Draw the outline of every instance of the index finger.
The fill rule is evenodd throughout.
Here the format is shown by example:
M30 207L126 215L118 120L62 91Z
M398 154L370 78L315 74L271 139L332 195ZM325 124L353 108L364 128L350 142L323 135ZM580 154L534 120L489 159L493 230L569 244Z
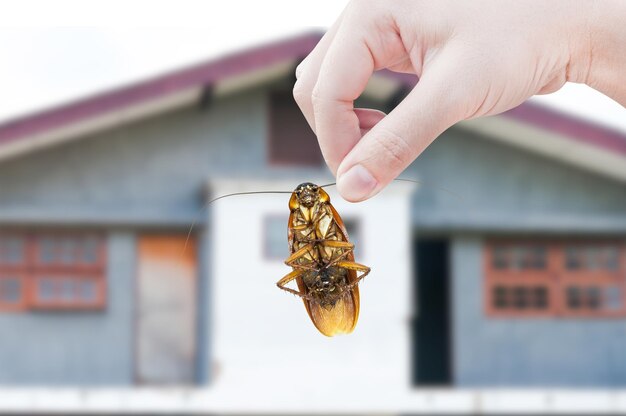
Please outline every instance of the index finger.
M365 37L354 35L343 25L338 31L329 47L322 63L317 81L312 94L312 99L315 123L315 128L322 153L331 170L335 175L339 165L343 159L361 138L361 134L358 117L354 111L354 102L364 90L374 70L374 60L367 45Z

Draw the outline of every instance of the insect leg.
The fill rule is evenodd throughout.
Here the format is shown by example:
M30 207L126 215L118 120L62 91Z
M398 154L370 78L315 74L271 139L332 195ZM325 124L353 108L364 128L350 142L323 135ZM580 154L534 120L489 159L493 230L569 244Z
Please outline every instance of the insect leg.
M319 269L311 265L303 264L297 261L301 259L305 259L305 255L309 254L313 249L315 247L314 243L309 243L304 246L290 255L285 261L285 264L291 267L298 269L317 271ZM310 264L316 261L311 253L311 259L309 259Z
M364 265L355 262L349 261L341 261L336 263L336 266L350 270L354 270L358 272L362 272L361 276L358 276L356 281L352 282L346 289L351 289L357 285L362 279L368 275L371 270L370 268Z
M276 284L279 288L288 292L296 295L300 297L307 298L306 294L300 292L296 290L286 287L287 284L301 276L306 270L299 270L297 269L292 271L279 280Z
M291 233L302 231L304 231L308 229L310 231L304 236L309 238L305 239L307 240L311 240L310 236L312 235L310 234L314 234L314 228L310 227L310 225L308 224L303 224L299 225L296 225L292 227L288 228Z
M324 240L320 242L321 246L336 248L340 248L345 250L342 253L330 261L325 267L329 267L334 265L343 259L352 252L354 248L354 244L346 241L328 240Z
M290 230L295 231L301 231L306 229L311 225L304 223L303 224L292 226L294 227L290 227Z

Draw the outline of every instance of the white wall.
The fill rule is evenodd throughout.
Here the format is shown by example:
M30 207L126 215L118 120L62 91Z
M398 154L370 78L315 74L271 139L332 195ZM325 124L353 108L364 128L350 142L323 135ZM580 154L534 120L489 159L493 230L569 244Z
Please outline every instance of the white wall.
M409 320L410 314L410 243L409 198L412 187L406 184L394 184L380 196L364 203L350 204L337 197L334 187L328 189L333 205L344 218L355 219L359 222L362 257L355 260L371 267L373 272L360 285L361 311L358 326L352 334L327 339L318 332L310 321L301 300L277 288L274 283L291 270L280 261L266 260L263 255L263 218L270 215L284 214L287 219L289 195L258 195L227 198L213 204L210 221L214 248L211 276L212 284L213 320L210 337L213 341L215 369L211 387L216 399L231 404L228 410L305 411L330 410L334 411L382 409L410 392ZM212 182L213 196L245 190L274 189L292 190L300 181L270 182L218 182ZM287 224L285 220L285 245L287 245Z

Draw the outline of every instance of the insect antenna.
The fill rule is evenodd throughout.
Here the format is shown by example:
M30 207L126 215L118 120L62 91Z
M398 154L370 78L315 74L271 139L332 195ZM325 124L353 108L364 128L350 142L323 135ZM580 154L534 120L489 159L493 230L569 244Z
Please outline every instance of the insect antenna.
M404 182L408 182L417 184L441 191L442 191L456 198L461 201L463 200L463 199L460 194L440 186L431 184L423 181L405 178L395 178L394 181Z
M197 224L199 215L207 209L209 205L221 199L234 196L262 194L292 194L294 191L285 191L272 190L268 191L252 191L238 192L222 195L212 199L205 203L199 211L193 221L187 234L183 250L183 253L186 249L192 232L196 224ZM445 188L427 183L419 180L404 178L396 178L394 181L415 183L424 186L439 190L449 194L460 200L464 199L458 194ZM336 186L336 182L326 184L319 186L322 188Z
M443 187L438 186L427 183L419 180L404 178L396 178L392 181L404 182L408 182L418 184L424 186L442 191L447 193L462 201L463 199L459 194ZM322 188L336 185L336 181L335 182L323 185L319 186Z
M183 254L186 249L194 227L198 221L199 215L203 213L207 209L209 205L221 199L229 197L242 195L265 194L291 194L293 191L277 191L271 190L269 191L254 191L238 192L222 195L212 199L205 203L196 215L191 225L187 235L183 249Z

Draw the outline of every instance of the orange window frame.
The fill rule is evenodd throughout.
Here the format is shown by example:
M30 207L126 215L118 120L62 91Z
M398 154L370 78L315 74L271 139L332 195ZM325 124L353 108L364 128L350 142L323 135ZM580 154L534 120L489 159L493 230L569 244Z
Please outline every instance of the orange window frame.
M22 284L21 297L20 301L13 304L0 303L0 311L51 310L94 310L103 309L106 305L107 284L106 279L106 268L107 256L104 236L94 233L60 233L22 233L0 234L0 238L8 236L21 238L24 242L22 262L18 264L0 263L0 277L20 276ZM57 240L61 239L74 239L76 253L73 254L81 260L65 261L55 260L48 262L42 261L42 242L46 239ZM42 299L38 296L39 285L44 278L50 281L56 288L69 283L73 290L73 297L67 298L58 296L48 300ZM93 261L87 261L79 256L81 248L81 241L84 243L89 240L95 244L95 257ZM92 285L94 295L87 299L81 299L78 290L86 288L85 281ZM56 254L60 253L60 247L52 245Z
M559 253L559 261L562 266L559 276L561 289L558 294L557 301L559 305L560 316L585 318L598 317L621 317L626 316L626 244L620 241L612 240L586 240L563 242L563 248ZM618 249L617 267L615 271L605 270L593 270L582 268L577 270L567 269L566 264L566 249L573 246L586 247L613 247ZM600 292L600 301L602 306L607 288L618 288L621 292L621 307L612 310L598 309L574 309L569 307L567 303L567 289L572 286L583 288L598 288Z
M8 302L3 299L0 299L0 311L13 312L19 312L28 308L28 294L30 289L27 287L30 281L25 273L20 271L5 273L4 271L0 271L0 281L12 279L16 279L20 285L20 296L16 302Z
M555 267L557 247L552 243L543 241L490 240L485 247L483 260L485 273L484 296L486 314L491 317L548 317L553 315L555 306L553 299L557 290L556 280L552 271ZM526 247L537 246L546 247L546 263L544 269L523 269L519 270L501 269L494 267L495 259L495 252L497 248L511 248L521 246ZM501 309L495 307L494 291L497 287L512 288L526 288L531 289L541 287L547 290L547 304L545 308Z
M614 240L579 240L567 241L563 240L519 239L491 239L486 241L483 254L484 287L484 308L487 316L497 318L508 318L541 317L585 318L626 317L626 243ZM566 267L566 248L577 245L584 247L599 245L618 248L618 266L616 271L588 270L571 270ZM545 268L539 270L531 269L512 270L494 268L496 250L500 247L525 247L527 246L541 246L546 248L546 261ZM511 288L544 287L547 292L547 306L541 309L528 308L522 309L495 307L495 291L496 287ZM613 310L604 310L601 303L599 309L580 308L576 309L569 307L567 300L567 289L572 286L583 288L597 288L602 295L600 302L604 302L608 288L617 288L621 293L621 307Z

